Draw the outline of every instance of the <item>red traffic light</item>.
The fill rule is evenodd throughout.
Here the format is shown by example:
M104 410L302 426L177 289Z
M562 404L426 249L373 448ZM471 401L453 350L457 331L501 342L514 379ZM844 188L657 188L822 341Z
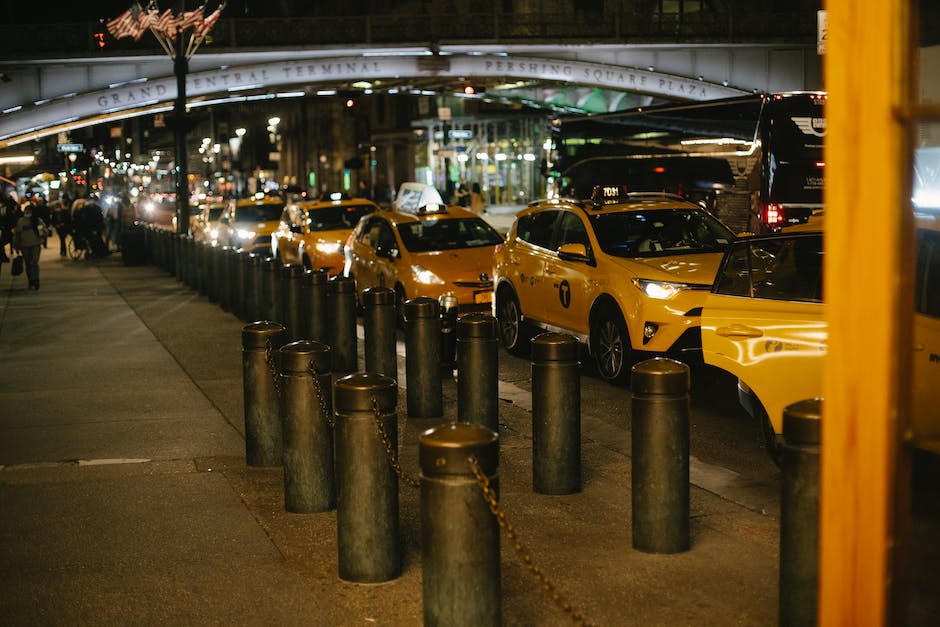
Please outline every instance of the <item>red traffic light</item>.
M476 92L475 86L471 85L466 85L463 90L465 95L474 95Z
M354 108L356 104L356 103L355 99L351 98L347 98L345 102L345 106L348 108Z

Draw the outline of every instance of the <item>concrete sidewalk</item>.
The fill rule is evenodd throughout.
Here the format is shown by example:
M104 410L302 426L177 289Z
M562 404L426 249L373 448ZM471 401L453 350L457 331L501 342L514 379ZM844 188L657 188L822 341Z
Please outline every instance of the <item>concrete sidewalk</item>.
M99 262L74 262L59 257L55 239L41 257L42 290L27 291L25 276L11 278L6 264L0 277L0 611L4 624L265 625L418 625L422 623L421 542L418 490L400 483L402 576L384 584L356 585L337 577L336 513L290 514L283 509L283 471L245 466L241 360L242 321L153 266L124 267L119 254ZM534 494L531 484L531 415L522 403L500 402L500 499L510 521L551 582L590 621L599 625L769 625L777 623L778 520L692 485L691 551L673 555L645 554L631 547L629 430L597 421L588 398L582 399L584 490L568 497ZM504 625L567 625L571 619L552 604L503 536L501 576ZM444 386L446 415L437 421L406 418L404 388L399 393L400 457L405 473L417 477L417 438L424 429L456 419L456 385L448 379ZM529 391L526 380L514 384Z

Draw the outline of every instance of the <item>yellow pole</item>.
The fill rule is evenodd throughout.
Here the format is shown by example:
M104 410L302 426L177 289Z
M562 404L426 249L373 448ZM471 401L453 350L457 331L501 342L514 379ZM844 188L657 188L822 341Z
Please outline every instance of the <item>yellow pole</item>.
M822 435L819 624L828 627L894 624L902 605L894 605L896 563L907 540L895 517L906 497L896 490L907 461L900 442L902 398L906 398L910 356L910 290L903 291L910 282L910 144L907 118L911 84L909 0L827 0L828 40L823 73L828 94L825 168L826 244L825 276L829 345L823 385L825 403Z

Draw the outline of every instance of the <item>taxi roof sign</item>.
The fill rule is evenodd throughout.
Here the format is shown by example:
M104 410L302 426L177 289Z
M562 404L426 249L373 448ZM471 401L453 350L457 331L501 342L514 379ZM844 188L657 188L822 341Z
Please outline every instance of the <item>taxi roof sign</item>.
M593 188L591 197L592 205L598 209L603 206L622 203L628 201L629 191L627 185L597 185Z
M417 214L422 213L447 212L439 192L432 186L414 182L401 183L398 195L394 202L394 209L401 212Z

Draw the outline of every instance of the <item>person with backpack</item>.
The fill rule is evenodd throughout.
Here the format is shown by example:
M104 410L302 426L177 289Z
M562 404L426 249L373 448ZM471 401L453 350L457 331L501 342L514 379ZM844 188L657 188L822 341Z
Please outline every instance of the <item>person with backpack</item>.
M41 246L44 239L48 234L48 229L45 224L34 212L34 208L30 202L24 206L24 213L17 221L13 231L13 243L15 248L20 251L24 259L25 267L30 289L39 290L39 261Z

